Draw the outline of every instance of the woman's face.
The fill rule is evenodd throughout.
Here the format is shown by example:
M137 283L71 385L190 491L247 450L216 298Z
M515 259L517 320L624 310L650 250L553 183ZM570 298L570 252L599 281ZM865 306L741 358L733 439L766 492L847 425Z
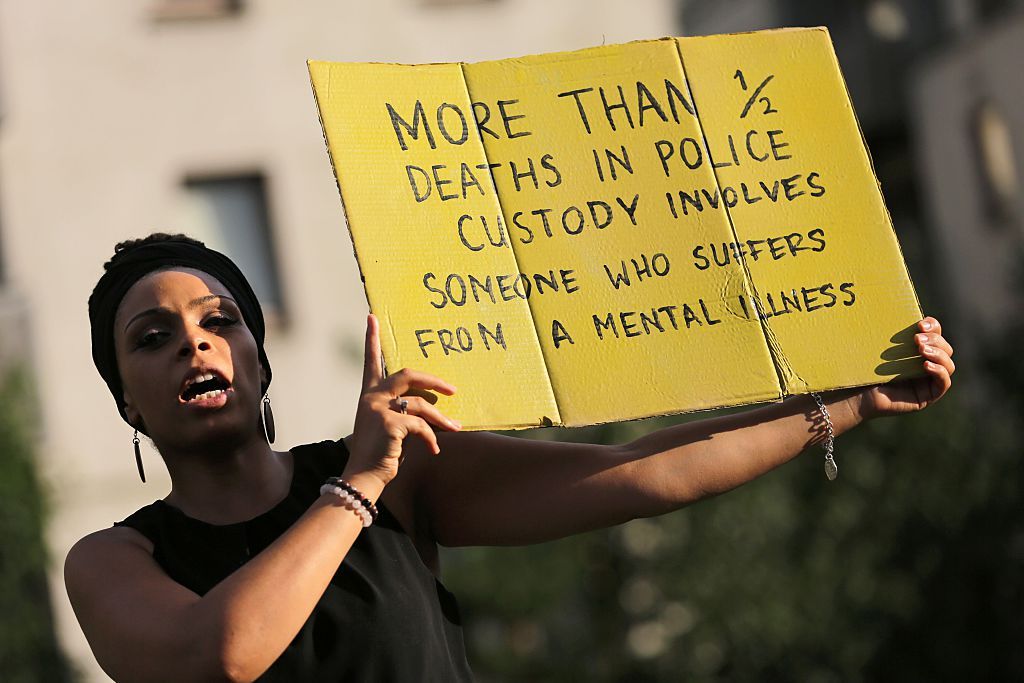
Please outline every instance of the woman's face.
M115 316L114 339L128 420L146 431L158 446L183 447L243 441L258 432L258 412L263 375L256 343L228 289L210 274L192 269L182 268L154 272L140 279L126 293Z

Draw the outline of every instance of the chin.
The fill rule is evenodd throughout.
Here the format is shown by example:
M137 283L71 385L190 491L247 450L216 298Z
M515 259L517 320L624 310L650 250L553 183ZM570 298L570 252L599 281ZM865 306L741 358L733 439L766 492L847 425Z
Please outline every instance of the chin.
M258 439L263 439L262 432L254 425L255 421L242 424L236 419L217 419L221 416L212 416L206 420L198 420L184 428L179 428L168 442L177 450L203 452L218 451L227 453Z

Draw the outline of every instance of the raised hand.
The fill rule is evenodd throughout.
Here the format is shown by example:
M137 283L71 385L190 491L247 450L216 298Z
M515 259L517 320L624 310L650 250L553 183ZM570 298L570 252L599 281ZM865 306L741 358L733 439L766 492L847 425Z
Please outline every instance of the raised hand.
M364 368L361 394L356 413L354 431L349 443L350 457L345 476L365 472L376 477L386 486L395 476L401 463L403 444L406 437L412 435L423 440L434 455L441 453L432 426L451 431L458 431L462 425L446 416L426 399L408 392L434 391L447 395L454 395L455 387L435 376L409 369L403 369L385 378L382 365L378 321L371 313L367 321Z
M919 332L914 337L919 352L923 357L926 376L867 388L852 399L859 402L858 408L864 417L897 415L920 410L938 401L950 388L955 366L952 360L953 348L942 335L941 323L933 317L926 317L918 323Z

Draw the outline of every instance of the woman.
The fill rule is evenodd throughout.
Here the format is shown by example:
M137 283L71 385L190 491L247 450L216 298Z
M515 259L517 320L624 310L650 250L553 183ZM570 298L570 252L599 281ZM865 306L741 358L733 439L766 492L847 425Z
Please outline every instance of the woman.
M799 397L747 412L661 429L626 445L611 446L530 441L483 433L459 433L459 425L418 395L425 391L451 395L457 390L441 379L409 369L383 376L376 319L368 317L363 381L353 434L343 440L272 451L272 420L261 421L260 406L272 376L263 346L264 326L258 303L244 277L227 258L186 237L159 235L119 245L90 299L94 359L125 421L153 440L171 473L172 492L112 527L86 536L69 552L65 568L67 591L100 666L116 680L471 680L453 599L436 580L438 545L534 543L667 512L736 487L793 458L822 437L823 413L811 397ZM943 396L950 386L952 350L934 319L925 317L915 338L928 375L911 381L829 394L823 399L836 435L870 418L920 410Z

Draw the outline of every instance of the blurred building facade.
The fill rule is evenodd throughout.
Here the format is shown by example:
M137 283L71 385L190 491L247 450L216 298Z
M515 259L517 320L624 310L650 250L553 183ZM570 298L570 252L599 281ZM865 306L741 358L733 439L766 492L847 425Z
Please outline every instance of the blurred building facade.
M106 680L89 652L65 596L60 564L75 540L166 494L169 482L154 450L143 448L150 483L139 484L133 461L131 431L119 418L90 358L86 300L116 242L158 230L190 233L229 253L241 263L269 312L268 351L276 372L272 391L278 426L278 446L341 436L350 428L361 370L365 302L306 74L305 60L420 62L489 59L676 34L678 6L670 0L565 0L386 0L369 4L319 0L298 5L267 0L117 0L106 3L0 0L0 354L15 352L33 371L42 424L39 467L55 503L48 541L53 559L50 583L61 642L88 680Z
M870 0L824 3L811 0L690 0L682 4L682 19L688 33L717 33L786 26L824 25L828 27L912 276L927 311L944 316L961 359L977 360L989 344L1007 329L1010 317L1024 309L1024 110L1024 84L1018 72L1024 61L1024 3L1020 0ZM973 381L980 373L965 375L964 388L981 390Z
M964 15L957 40L930 57L919 68L913 93L913 114L917 122L917 147L929 227L943 258L943 291L953 305L955 323L961 331L962 347L969 357L977 358L1011 328L1024 310L1024 100L1024 82L1019 71L1024 63L1024 3L1018 3L1015 10L1002 13L996 21L986 21L984 16Z

